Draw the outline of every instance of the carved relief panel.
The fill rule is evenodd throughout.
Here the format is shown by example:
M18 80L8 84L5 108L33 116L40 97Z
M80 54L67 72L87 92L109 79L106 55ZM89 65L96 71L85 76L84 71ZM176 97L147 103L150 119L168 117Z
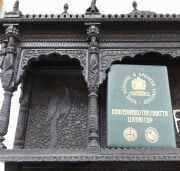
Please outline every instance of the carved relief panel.
M25 148L30 149L36 149L40 148L45 149L49 148L50 149L55 148L84 149L87 145L87 104L88 97L86 85L84 78L82 75L81 71L70 71L51 70L47 70L42 69L36 71L34 77L35 77L33 86L32 98L30 107L28 128L27 129L25 144Z

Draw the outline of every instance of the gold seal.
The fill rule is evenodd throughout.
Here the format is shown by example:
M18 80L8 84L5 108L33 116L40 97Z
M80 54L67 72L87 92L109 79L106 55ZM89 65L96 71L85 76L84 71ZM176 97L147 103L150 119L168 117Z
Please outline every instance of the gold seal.
M159 137L158 132L155 128L151 127L150 127L146 129L145 132L145 136L147 141L151 143L156 143L157 142Z
M139 77L135 78L137 79L132 80L132 88L135 90L145 90L146 88L146 81L142 79Z
M135 141L137 138L137 132L134 128L130 127L129 127L125 129L123 133L124 138L128 141Z
M148 104L152 102L155 98L157 93L156 84L154 80L151 77L144 73L132 73L128 75L127 75L124 80L121 86L122 86L122 91L125 96L125 98L129 100L131 103L138 104Z

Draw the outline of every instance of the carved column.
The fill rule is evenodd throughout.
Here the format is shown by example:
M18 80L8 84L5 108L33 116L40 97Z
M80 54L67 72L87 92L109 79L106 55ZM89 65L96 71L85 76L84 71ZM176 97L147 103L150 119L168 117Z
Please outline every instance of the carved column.
M10 109L11 103L11 99L13 95L12 90L5 90L3 103L2 106L0 113L0 148L6 148L4 144L2 143L5 139L4 137L7 133L9 122Z
M6 147L3 143L4 139L5 141L4 137L7 133L8 129L10 113L11 103L11 99L13 95L13 93L16 89L16 86L13 80L13 76L16 54L15 44L15 40L18 36L19 31L16 27L12 25L8 25L6 30L6 34L8 39L8 43L7 47L6 54L4 57L4 59L1 65L2 66L1 81L5 92L4 95L4 99L1 110L0 111L0 148L6 148Z
M100 151L99 138L99 112L98 99L99 79L99 60L98 53L99 55L98 49L99 31L99 27L98 29L97 25L90 25L87 31L88 35L89 46L88 73L88 93L89 91L88 100L88 114L89 124L88 122L89 128L89 135L88 148L87 148L89 153L97 153Z
M14 149L20 149L24 148L25 135L27 126L27 120L29 111L30 99L31 90L32 84L31 85L32 79L32 71L28 71L28 73L26 73L26 76L23 81L21 85L21 89L20 104L20 109L19 113L17 126L16 131L14 145Z

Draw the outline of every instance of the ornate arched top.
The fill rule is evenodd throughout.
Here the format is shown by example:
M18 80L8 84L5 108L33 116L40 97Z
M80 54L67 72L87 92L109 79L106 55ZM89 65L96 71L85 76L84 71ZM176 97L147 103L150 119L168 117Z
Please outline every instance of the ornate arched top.
M48 56L52 54L58 54L60 56L67 56L71 59L77 59L80 63L80 64L83 68L83 74L86 78L86 73L85 75L86 70L86 66L87 52L88 54L87 50L80 50L72 49L74 50L60 49L23 49L21 53L21 60L19 66L19 73L18 80L20 80L23 75L25 71L28 67L33 61L37 61L44 56Z
M124 50L124 49L122 50L101 50L100 54L100 83L101 85L104 79L105 81L106 76L106 72L111 66L115 61L119 61L121 62L124 58L128 57L130 58L134 58L139 55L143 56L149 53L157 53L162 56L163 55L168 55L173 59L179 57L180 57L180 50L178 49L130 49Z

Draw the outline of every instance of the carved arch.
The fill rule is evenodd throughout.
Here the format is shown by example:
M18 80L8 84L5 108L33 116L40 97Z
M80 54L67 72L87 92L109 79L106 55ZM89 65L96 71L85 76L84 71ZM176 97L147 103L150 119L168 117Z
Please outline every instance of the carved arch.
M138 55L144 56L145 54L152 53L157 53L161 55L169 55L172 59L175 58L180 57L180 49L128 49L124 49L120 50L101 50L100 53L100 83L101 85L106 78L106 71L110 68L112 63L116 61L122 61L123 58L128 57L133 58Z
M80 63L80 64L83 68L83 72L82 70L83 75L87 81L86 77L87 79L86 58L87 60L88 51L84 49L83 50L79 50L73 49L74 50L60 49L23 49L21 53L21 59L19 65L19 71L17 77L17 82L20 83L23 76L30 63L31 63L34 61L38 61L40 57L44 56L48 56L52 54L57 54L61 56L67 56L71 59L77 59Z

